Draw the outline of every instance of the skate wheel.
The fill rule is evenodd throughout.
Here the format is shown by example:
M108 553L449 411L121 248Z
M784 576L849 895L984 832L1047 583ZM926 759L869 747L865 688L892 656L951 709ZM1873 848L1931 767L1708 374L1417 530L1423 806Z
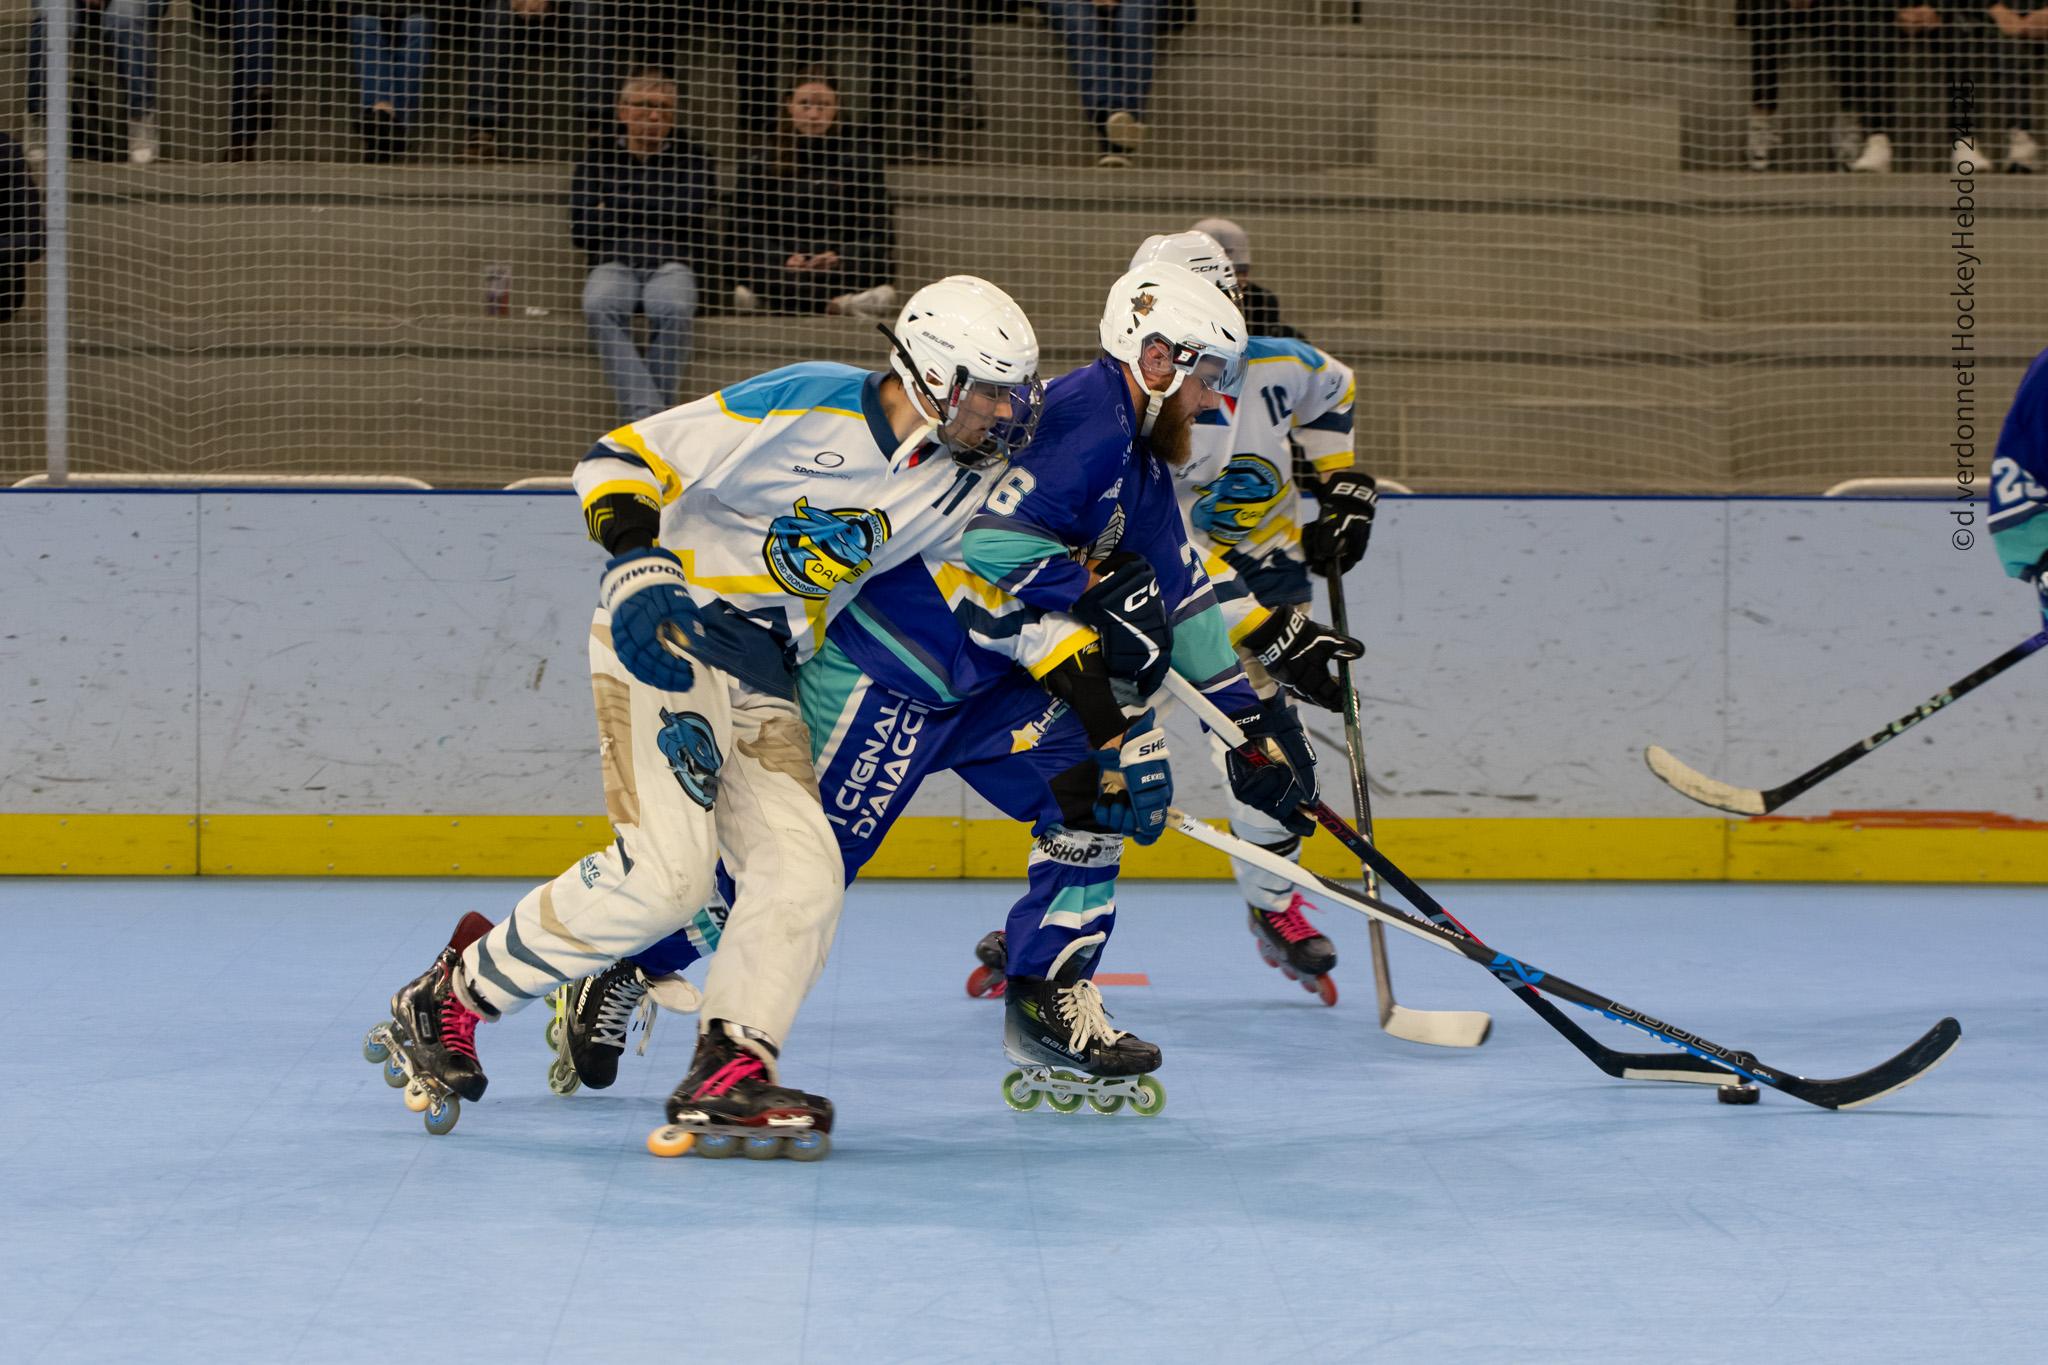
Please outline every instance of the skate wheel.
M1047 1094L1045 1098L1048 1106L1056 1112L1065 1113L1073 1113L1078 1111L1084 1103L1084 1096L1079 1094L1064 1095L1056 1094ZM1062 1071L1053 1072L1054 1079L1078 1082L1081 1078Z
M437 1102L426 1108L424 1119L424 1125L429 1133L438 1136L447 1134L457 1123L460 1113L460 1100L450 1095L446 1100Z
M646 1141L647 1150L656 1157L673 1158L687 1155L696 1145L696 1133L672 1124L652 1131Z
M1304 985L1305 989L1313 990L1313 986L1307 986L1295 969L1283 963L1276 963L1279 969L1287 979Z
M1282 968L1282 961L1266 940L1255 935L1255 941L1261 958L1269 967Z
M392 1088L401 1088L409 1084L409 1078L398 1057L386 1055L382 1074L385 1083Z
M561 1043L561 1035L562 1027L560 1018L551 1018L545 1028L545 1039L547 1047L551 1050L559 1050Z
M1164 1087L1150 1075L1140 1078L1137 1084L1142 1096L1131 1101L1131 1107L1134 1113L1144 1116L1154 1116L1162 1110L1166 1099Z
M792 1160L806 1162L821 1160L830 1153L830 1134L817 1131L807 1131L791 1137L786 1141L784 1155Z
M1002 971L991 966L983 965L975 968L967 979L966 988L968 996L976 998L993 998L1001 996L1007 981Z
M770 1160L777 1159L782 1155L784 1148L783 1138L779 1135L750 1135L743 1139L741 1146L741 1155L750 1160Z
M373 1034L365 1039L362 1050L363 1058L373 1064L385 1063L390 1054L390 1049Z
M1118 1112L1123 1106L1125 1102L1123 1097L1115 1095L1105 1096L1098 1096L1090 1095L1087 1102L1096 1113L1111 1114Z
M1003 1080L1001 1089L1005 1103L1014 1110L1022 1112L1036 1108L1044 1095L1019 1071L1012 1071Z
M1338 1001L1338 988L1328 974L1312 978L1313 984L1309 988L1321 1001L1326 1006L1335 1006Z
M580 1088L581 1083L572 1063L558 1058L549 1068L548 1079L549 1088L556 1094L566 1096L573 1094Z
M696 1146L696 1151L699 1156L708 1159L725 1159L736 1155L740 1149L740 1141L735 1135L721 1134L700 1134Z
M408 1085L402 1096L404 1105L409 1111L417 1113L426 1112L433 1102L426 1091L416 1085Z

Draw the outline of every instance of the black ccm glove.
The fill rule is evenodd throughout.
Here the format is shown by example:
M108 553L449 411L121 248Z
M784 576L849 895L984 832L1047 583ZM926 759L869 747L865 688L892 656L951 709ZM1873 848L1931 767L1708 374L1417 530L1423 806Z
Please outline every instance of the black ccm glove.
M1327 628L1290 606L1274 610L1268 620L1244 636L1239 644L1291 694L1326 710L1340 711L1343 700L1340 663L1361 657L1364 651L1360 641Z
M1302 550L1312 572L1329 577L1331 560L1335 559L1339 572L1348 571L1358 563L1367 547L1376 510L1377 486L1373 477L1359 470L1334 472L1318 484L1307 485L1319 503L1319 517L1302 531Z
M1099 580L1079 597L1069 614L1101 636L1104 661L1111 677L1135 684L1139 698L1147 698L1163 684L1171 663L1171 627L1153 568L1142 556L1127 550L1116 550L1095 565Z
M1232 793L1239 801L1270 816L1299 837L1313 833L1317 822L1296 808L1317 799L1314 750L1292 704L1281 696L1261 700L1258 708L1232 717L1250 744L1264 753L1272 761L1256 766L1233 749L1226 753L1226 772Z

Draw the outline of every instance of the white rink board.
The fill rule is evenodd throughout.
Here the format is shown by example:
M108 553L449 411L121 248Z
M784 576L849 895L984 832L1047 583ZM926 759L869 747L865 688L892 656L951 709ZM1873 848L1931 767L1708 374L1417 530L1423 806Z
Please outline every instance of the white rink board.
M36 492L0 495L0 696L8 699L0 753L0 810L37 813L588 814L601 808L587 677L586 630L600 562L567 495ZM2031 593L2002 577L1987 546L1955 551L1946 504L1889 502L1388 498L1352 595L1353 622L1371 648L1361 675L1378 816L1696 816L1704 813L1648 776L1639 751L1654 741L1727 781L1768 785L1810 766L2021 639L2036 625ZM1885 752L1833 780L1813 808L1969 809L2048 819L2048 745L2038 703L2048 682L2023 665ZM918 795L913 814L994 814L949 776ZM1220 786L1209 764L1183 761L1177 774L1188 805L1219 810ZM1319 717L1312 725L1337 753L1338 727Z

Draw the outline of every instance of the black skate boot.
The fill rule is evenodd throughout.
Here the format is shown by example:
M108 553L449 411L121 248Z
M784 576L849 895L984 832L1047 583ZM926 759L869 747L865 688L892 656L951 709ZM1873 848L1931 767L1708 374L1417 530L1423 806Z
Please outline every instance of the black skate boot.
M404 1088L407 1108L424 1113L428 1131L440 1136L453 1128L459 1116L461 1099L479 1100L488 1085L474 1043L475 1026L485 1017L470 1009L454 985L462 951L494 927L484 916L467 913L432 966L393 995L390 1022L373 1027L363 1047L365 1059L383 1064L386 1083Z
M1073 1113L1086 1101L1100 1113L1113 1113L1128 1100L1137 1114L1156 1115L1164 1102L1164 1088L1148 1074L1162 1065L1159 1047L1111 1026L1097 989L1091 980L1078 979L1079 963L1073 963L1056 978L1007 977L1004 1036L1004 1053L1020 1067L1003 1078L1003 1098L1013 1109L1030 1110L1043 1098L1056 1112Z
M988 933L978 943L974 952L982 965L971 971L966 988L971 997L1001 998L1005 995L1007 959L1006 931L999 929Z
M1308 901L1296 892L1283 912L1271 912L1248 906L1248 921L1262 959L1330 1006L1338 1000L1335 984L1327 976L1338 960L1333 944L1310 923L1302 912Z
M722 1159L738 1153L759 1161L783 1156L802 1161L819 1160L829 1153L834 1108L825 1097L779 1086L774 1068L775 1050L764 1041L748 1037L740 1027L723 1020L707 1020L700 1034L692 1069L667 1102L668 1125L649 1136L648 1146L658 1156L679 1156L694 1149L699 1156Z
M550 1088L565 1096L584 1086L601 1090L614 1084L629 1032L636 1024L641 1032L640 1053L644 1053L653 1028L657 1005L681 1013L695 1012L702 997L680 974L651 979L634 963L620 962L595 976L561 987L549 997L557 1015L548 1023L547 1040L558 1056L549 1073Z

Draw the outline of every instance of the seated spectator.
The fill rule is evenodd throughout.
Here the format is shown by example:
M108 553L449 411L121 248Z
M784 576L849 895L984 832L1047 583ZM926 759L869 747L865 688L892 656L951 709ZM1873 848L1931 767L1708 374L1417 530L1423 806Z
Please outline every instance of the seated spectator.
M80 16L96 17L113 47L127 121L127 147L130 164L148 165L158 158L160 145L157 123L160 23L170 0L78 0L70 9L72 51L77 53ZM29 121L26 155L30 162L41 163L46 155L43 129L46 124L47 82L47 42L45 10L38 4L30 26L27 100Z
M1069 69L1098 142L1098 166L1121 169L1130 165L1129 153L1142 144L1146 133L1144 117L1152 83L1161 19L1161 0L1041 0L1042 10L1066 47Z
M278 41L277 0L194 0L195 17L227 51L229 72L228 141L224 159L233 163L254 159L257 142L273 130L276 118L276 72Z
M1207 234L1221 246L1235 273L1241 290L1240 309L1251 335L1282 338L1298 338L1299 331L1281 321L1279 302L1271 290L1252 282L1252 262L1247 231L1231 220L1220 218L1207 218L1192 224L1192 230Z
M477 18L476 52L468 83L466 156L484 161L502 155L513 101L511 84L517 69L548 56L567 63L587 80L585 45L591 31L606 0L484 0Z
M1783 138L1776 125L1784 54L1812 9L1816 0L1737 0L1736 23L1748 33L1750 49L1750 109L1746 147L1748 169L1766 171Z
M1946 4L1936 7L1940 16L1953 16L1949 55L1951 84L1970 80L1978 93L1972 111L1972 136L1951 146L1951 162L1958 176L1981 173L1992 165L1994 148L2001 136L2006 154L1999 168L2008 173L2033 173L2040 150L2031 132L2034 119L2034 82L2041 65L2044 39L2048 39L2048 6L2034 0L2018 0L1986 6Z
M365 164L386 164L406 157L412 126L420 109L426 68L435 32L429 4L417 0L351 0L350 31L351 51L359 89L358 135Z
M0 130L0 325L12 320L24 302L28 267L44 254L44 219L41 195L29 171L23 149L11 134Z
M788 95L771 148L741 168L733 214L737 281L735 303L745 312L761 306L782 313L844 313L884 317L895 309L893 221L882 170L873 155L841 126L837 86L823 76L801 78Z
M572 239L591 265L582 298L587 327L618 406L621 425L672 407L688 356L707 239L707 215L714 188L712 165L702 148L675 133L678 92L674 81L656 69L629 74L618 92L616 133L595 137L574 171L569 205ZM635 345L631 323L636 312L646 314L649 339L644 353Z

